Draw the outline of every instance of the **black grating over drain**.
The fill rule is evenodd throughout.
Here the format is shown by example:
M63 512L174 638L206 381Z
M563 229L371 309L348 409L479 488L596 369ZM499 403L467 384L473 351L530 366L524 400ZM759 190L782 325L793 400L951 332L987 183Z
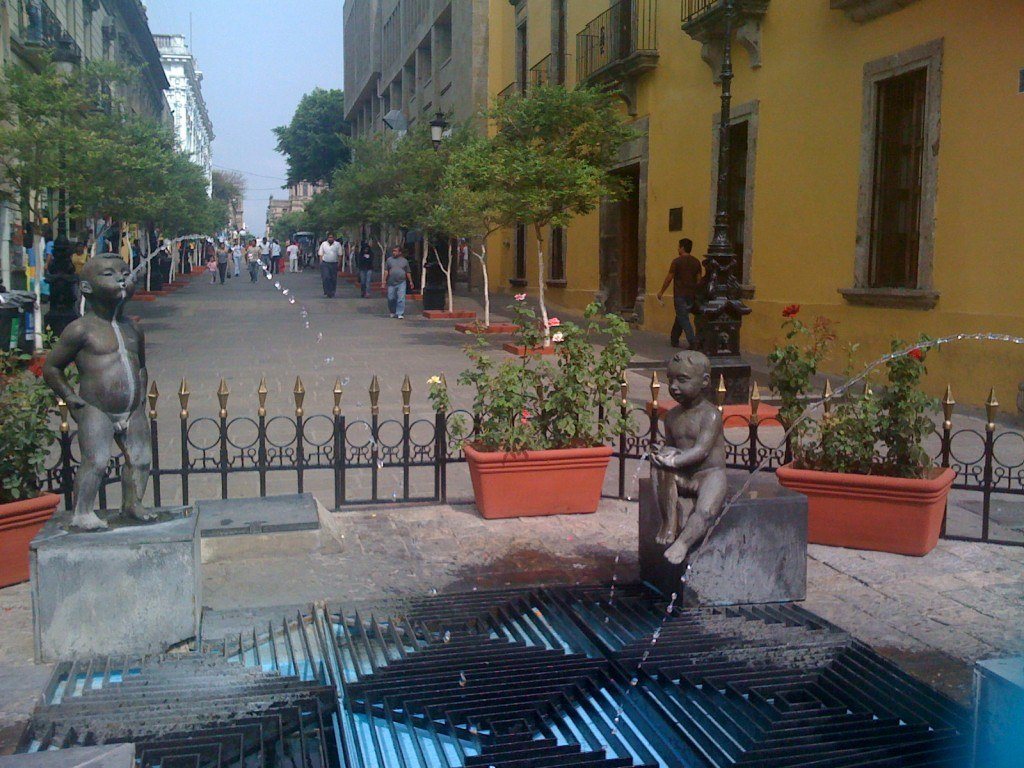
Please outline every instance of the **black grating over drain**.
M337 744L337 699L335 687L326 680L308 680L230 662L222 656L198 655L146 660L98 659L88 663L60 663L25 735L20 751L28 752L134 741L139 766L214 768L221 766L256 768L291 764L312 768L341 768Z
M859 766L962 766L967 763L970 723L965 711L902 672L841 630L793 604L666 611L666 601L644 587L560 588L482 592L393 601L359 609L326 609L319 614L324 636L333 636L331 665L340 684L343 742L351 766L515 766L520 767L600 765L729 766L852 768Z
M665 768L756 766L765 768L956 767L969 764L970 721L966 711L905 674L841 630L793 604L669 610L665 600L644 586L508 589L391 600L356 607L320 605L288 621L205 647L202 654L153 661L60 665L32 722L26 751L134 739L143 767L178 768L290 766L305 768L453 768L464 766L522 768L659 766Z

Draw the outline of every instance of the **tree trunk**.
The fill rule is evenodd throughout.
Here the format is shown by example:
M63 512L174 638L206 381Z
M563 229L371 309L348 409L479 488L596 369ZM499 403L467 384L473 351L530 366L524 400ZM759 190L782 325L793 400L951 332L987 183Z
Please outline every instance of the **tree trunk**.
M41 306L42 293L41 288L45 265L45 240L40 231L42 227L38 225L33 228L34 246L33 250L35 258L33 272L35 299L35 306L33 315L34 327L34 351L40 354L43 350L43 316Z
M538 276L538 295L542 321L544 337L543 346L548 348L551 344L551 334L548 325L548 314L545 299L545 284L544 239L542 228L538 224L535 229L537 244Z
M486 240L482 245L479 253L474 252L474 256L476 256L481 265L482 272L483 286L484 318L483 326L489 329L490 323L489 277L487 266L487 253Z
M419 246L420 256L420 295L424 293L426 276L428 251L429 232L425 231L422 236Z
M449 237L447 260L447 266L444 270L446 280L447 296L447 306L449 314L454 311L453 298L452 275L451 277L452 267L452 257L453 253L452 246L452 241Z

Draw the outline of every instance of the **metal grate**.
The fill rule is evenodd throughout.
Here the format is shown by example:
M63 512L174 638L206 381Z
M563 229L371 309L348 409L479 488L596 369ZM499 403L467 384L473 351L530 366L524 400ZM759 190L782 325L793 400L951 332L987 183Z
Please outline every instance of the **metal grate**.
M313 768L342 768L336 745L337 699L334 687L321 680L311 681L229 662L221 656L198 655L152 661L100 659L87 664L65 663L59 665L23 739L20 751L35 752L79 746L134 742L139 766L184 766L261 768L288 763Z
M32 723L28 751L135 739L143 764L171 768L182 759L195 766L297 764L302 760L306 768L412 768L584 766L732 766L850 768L873 766L959 767L968 763L971 723L965 710L914 680L839 629L794 604L682 610L644 586L508 589L384 601L361 606L319 606L289 622L244 634L194 656L141 664L101 662L60 666Z

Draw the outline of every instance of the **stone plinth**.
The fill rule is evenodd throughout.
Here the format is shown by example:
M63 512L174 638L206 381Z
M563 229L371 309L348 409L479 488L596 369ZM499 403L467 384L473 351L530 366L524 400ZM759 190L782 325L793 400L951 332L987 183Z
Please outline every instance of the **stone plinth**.
M974 674L975 733L974 750L974 765L980 768L1010 768L1020 766L1024 749L1024 657L1002 658L976 662Z
M726 512L705 542L698 544L690 559L691 569L682 598L687 605L729 605L803 600L806 596L807 502L803 495L780 487L772 474L756 475L751 486ZM666 595L679 592L685 565L671 565L663 556L668 547L654 541L661 521L653 480L647 479L640 482L639 561L641 578ZM744 472L730 473L728 499L733 499L750 476Z
M135 747L133 743L72 748L0 757L0 768L135 768Z
M230 560L288 556L289 554L323 551L325 539L322 535L319 504L311 493L302 493L270 497L201 501L196 505L200 533L202 561L208 563Z
M131 524L112 512L98 512L111 526L110 530L94 532L66 532L52 519L31 543L31 574L36 661L44 662L104 655L138 655L159 653L198 634L201 606L200 554L197 518L187 508L161 509L158 521L148 524Z

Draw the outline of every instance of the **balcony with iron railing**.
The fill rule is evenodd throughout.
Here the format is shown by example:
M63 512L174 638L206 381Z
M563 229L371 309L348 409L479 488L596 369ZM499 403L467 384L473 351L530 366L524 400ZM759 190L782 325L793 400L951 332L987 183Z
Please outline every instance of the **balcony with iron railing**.
M40 52L47 52L56 62L76 63L81 61L82 51L79 45L64 28L57 16L47 3L19 0L15 5L12 41L20 55L31 57Z
M521 95L526 91L523 85L517 81L514 81L497 93L496 100L500 102L514 96Z
M576 36L577 81L583 83L604 81L627 80L652 69L656 66L658 57L657 34L657 0L616 0L610 8L589 22Z
M681 0L681 23L683 31L693 39L703 44L702 56L712 69L717 80L720 65L726 22L726 4L724 0ZM732 0L733 12L733 28L736 33L736 39L748 52L751 66L757 69L761 64L761 22L767 11L771 0Z

